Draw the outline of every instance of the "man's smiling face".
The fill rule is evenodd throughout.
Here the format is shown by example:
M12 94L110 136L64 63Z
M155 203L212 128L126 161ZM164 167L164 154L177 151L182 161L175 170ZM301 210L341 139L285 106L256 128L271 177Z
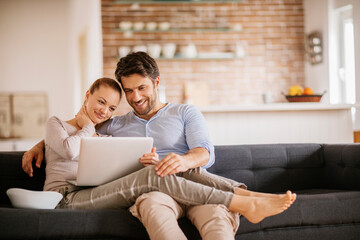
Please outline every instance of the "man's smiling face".
M159 77L155 81L155 85L149 77L144 77L138 74L133 74L126 77L121 77L122 83L126 98L129 104L134 110L137 116L144 119L149 120L159 109L158 91L157 90L159 82Z

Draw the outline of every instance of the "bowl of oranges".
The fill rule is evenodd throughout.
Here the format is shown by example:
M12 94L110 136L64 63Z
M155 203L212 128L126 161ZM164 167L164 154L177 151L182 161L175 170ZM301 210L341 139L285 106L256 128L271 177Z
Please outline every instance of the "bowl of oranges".
M287 95L283 93L283 94L288 101L289 102L320 102L322 97L326 92L325 90L322 94L314 94L313 90L309 87L304 88L300 86L296 85L290 87Z

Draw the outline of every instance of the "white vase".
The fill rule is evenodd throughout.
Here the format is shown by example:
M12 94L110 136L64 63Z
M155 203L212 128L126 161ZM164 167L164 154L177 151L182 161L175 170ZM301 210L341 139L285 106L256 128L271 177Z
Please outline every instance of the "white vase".
M195 58L197 55L197 50L195 45L193 44L189 44L187 45L182 47L181 49L181 53L183 57L188 58Z
M138 45L133 47L133 52L147 52L147 47L144 45Z
M127 21L123 21L119 23L119 25L120 29L124 31L129 30L130 30L132 26L132 22Z
M144 29L145 25L145 23L143 22L135 22L133 25L133 29L137 31L140 31Z
M149 44L148 47L148 53L151 57L155 58L159 58L160 57L161 49L161 45L159 44Z
M173 58L175 56L176 46L174 43L169 43L164 45L163 44L162 50L162 54L164 58Z
M122 46L118 48L118 53L120 58L124 57L131 51L130 47L124 46Z

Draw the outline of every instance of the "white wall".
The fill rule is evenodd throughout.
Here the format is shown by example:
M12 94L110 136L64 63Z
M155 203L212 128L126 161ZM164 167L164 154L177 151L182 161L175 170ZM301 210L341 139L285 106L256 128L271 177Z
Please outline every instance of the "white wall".
M354 39L355 47L355 71L356 93L356 104L360 103L360 0L304 0L305 24L305 33L308 34L313 31L319 31L322 33L323 41L323 56L324 60L323 63L315 65L311 65L307 62L305 65L305 81L307 86L312 86L316 93L325 90L329 91L328 92L322 101L329 102L329 96L331 95L331 91L329 81L332 76L333 78L336 72L328 73L336 67L331 59L338 57L332 53L329 53L329 49L335 48L337 44L334 41L332 34L337 34L333 30L333 17L331 14L332 10L350 4L353 6L354 32L355 41ZM354 125L354 130L360 130L360 109L357 109Z
M308 62L305 63L305 85L312 88L316 93L321 93L326 90L327 94L323 97L322 102L329 102L329 79L328 46L328 8L325 6L328 6L328 0L304 0L305 30L306 35L314 31L320 31L322 35L323 45L323 62L318 64L312 65Z
M56 115L64 119L72 117L78 109L82 100L81 91L89 86L92 81L102 76L102 60L101 21L100 0L95 0L0 0L0 91L13 92L44 92L48 94L50 115Z
M354 45L355 52L354 50L355 64L355 85L356 103L359 104L360 102L360 0L329 0L329 10L341 8L351 4L352 6L352 12L354 28ZM360 108L357 107L355 112L354 119L353 129L356 131L360 131ZM337 62L330 59L330 79L335 77L337 73L336 71L337 67ZM338 47L335 41L334 43L335 36L330 35L330 49ZM329 24L329 28L336 28L335 24L332 22L336 16L330 15ZM329 57L333 58L337 57L336 55L332 55ZM339 34L335 31L332 31L332 34Z
M334 9L342 7L349 4L353 4L353 10L355 41L356 76L357 88L357 99L360 99L360 0L304 0L305 24L305 34L308 34L313 31L319 31L322 33L323 41L324 61L320 64L312 65L306 61L305 67L306 85L312 86L316 92L320 92L323 90L329 90L329 70L332 66L328 58L337 57L336 55L329 55L329 48L336 47L331 44L332 38L329 28L332 28L332 17L329 13Z

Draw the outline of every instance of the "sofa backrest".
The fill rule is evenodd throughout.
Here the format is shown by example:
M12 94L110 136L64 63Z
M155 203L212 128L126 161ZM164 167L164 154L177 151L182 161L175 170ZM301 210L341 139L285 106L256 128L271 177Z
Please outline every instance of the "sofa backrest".
M264 144L260 145L244 145L222 146L215 146L215 162L213 166L207 170L225 177L227 177L246 184L249 190L265 192L282 192L288 190L298 190L324 187L323 175L324 171L324 163L322 147L320 144Z

